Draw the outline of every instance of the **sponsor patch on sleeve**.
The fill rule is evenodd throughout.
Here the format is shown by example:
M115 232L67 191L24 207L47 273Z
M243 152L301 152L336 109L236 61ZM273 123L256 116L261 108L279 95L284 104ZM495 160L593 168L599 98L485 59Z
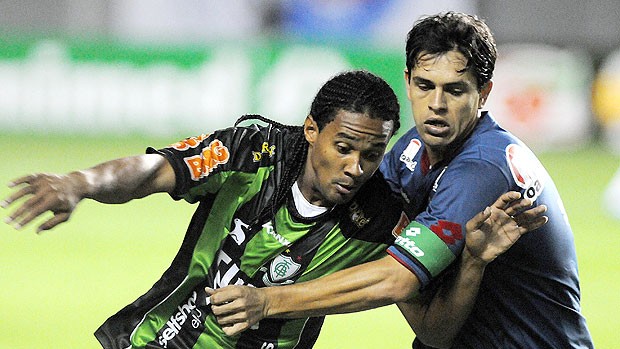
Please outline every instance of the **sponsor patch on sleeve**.
M191 148L195 148L199 146L203 140L209 137L209 134L201 134L201 135L194 137L190 137L176 143L170 145L170 147L180 151L184 151Z
M526 149L516 144L509 144L506 148L506 158L513 178L517 185L524 190L524 197L535 201L542 192L544 188L545 171L538 159Z
M414 172L417 162L413 160L420 149L422 144L420 140L416 139L412 139L409 144L406 148L401 154L399 158L401 162L403 162L410 171Z
M204 177L208 176L212 171L222 164L226 164L231 156L228 149L219 139L214 139L208 146L203 149L200 155L191 156L183 159L189 170L192 180L197 181Z
M417 261L430 273L432 277L435 277L456 259L456 257L443 240L426 226L414 221L408 225L396 239L395 244L397 246L411 257Z

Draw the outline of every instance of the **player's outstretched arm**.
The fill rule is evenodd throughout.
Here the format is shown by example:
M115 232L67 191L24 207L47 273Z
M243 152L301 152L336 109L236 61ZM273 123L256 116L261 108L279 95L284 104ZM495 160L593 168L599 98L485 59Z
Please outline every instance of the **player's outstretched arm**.
M285 317L292 318L360 311L406 300L415 295L419 289L420 282L416 276L393 258L389 256L376 261L349 268L315 280L293 285L263 288L253 288L245 286L230 286L215 290L207 289L207 293L211 294L212 309L224 331L231 336L252 326L265 317ZM532 209L525 214L513 219L511 215L530 205L530 201L506 208L507 212L503 212L504 203L497 204L499 207L489 208L475 217L467 225L468 233L481 234L480 238L475 238L471 244L473 261L477 261L481 258L489 262L508 248L524 233L546 222L546 218L539 218L544 209ZM501 197L507 203L519 198L519 193L514 192ZM484 269L478 269L474 272L482 273ZM497 240L496 235L500 235L504 237ZM517 226L516 221L523 226Z
M295 318L361 311L403 301L412 296L420 287L419 281L415 275L391 257L387 256L381 259L349 268L315 280L292 285L261 288L255 288L244 286L229 286L215 290L208 289L213 312L226 334L235 335L247 329L265 317Z
M0 203L2 207L6 208L20 199L24 198L15 211L6 218L6 222L13 225L18 230L49 210L54 215L37 227L37 232L50 229L68 220L78 203L83 199L91 199L104 203L122 203L157 192L169 192L174 189L175 181L175 174L170 164L163 156L156 154L147 154L138 156L122 158L102 163L91 168L62 175L41 173L28 175L17 179L9 183L9 187L16 188L16 191Z
M416 334L417 338L427 345L439 348L449 348L472 310L486 266L492 261L507 250L525 233L539 228L547 222L546 209L544 205L534 207L526 211L521 210L531 206L531 201L526 199L519 200L520 194L516 192L509 192L501 196L492 207L479 214L467 223L467 233L466 244L461 257L454 277L446 279L430 300L426 300L415 298L403 303L398 303L399 308Z

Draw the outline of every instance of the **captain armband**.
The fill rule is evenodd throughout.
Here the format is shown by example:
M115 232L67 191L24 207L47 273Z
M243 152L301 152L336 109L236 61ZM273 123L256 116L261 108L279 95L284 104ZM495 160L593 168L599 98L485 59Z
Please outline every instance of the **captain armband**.
M422 284L425 285L438 275L456 259L455 255L449 248L443 240L427 227L415 221L407 226L396 239L393 246L388 249L388 253L413 272L418 276Z

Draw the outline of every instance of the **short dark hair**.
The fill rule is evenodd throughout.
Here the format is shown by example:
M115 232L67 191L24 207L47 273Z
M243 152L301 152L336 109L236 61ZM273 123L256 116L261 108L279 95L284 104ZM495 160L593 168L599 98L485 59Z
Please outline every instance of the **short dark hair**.
M477 81L477 88L481 89L492 78L497 56L496 43L490 29L485 22L473 15L456 12L447 12L422 18L414 24L407 37L406 50L406 67L410 73L422 54L436 55L456 50L463 54L467 60L467 69L471 69Z
M355 70L341 73L333 77L322 86L314 98L310 109L310 113L320 130L327 124L333 120L339 111L344 110L351 112L365 114L372 118L376 118L388 121L393 121L394 126L393 134L400 128L400 107L396 96L393 90L385 80L365 70Z

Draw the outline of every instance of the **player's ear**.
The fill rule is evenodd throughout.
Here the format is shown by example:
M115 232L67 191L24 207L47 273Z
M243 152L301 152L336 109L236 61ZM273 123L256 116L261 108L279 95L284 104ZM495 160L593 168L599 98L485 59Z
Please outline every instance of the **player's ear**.
M411 78L410 71L407 69L405 69L404 72L404 78L406 86L407 96L409 100L411 100L411 96L410 87L411 89L410 80L410 76Z
M317 123L316 123L311 115L308 115L305 120L304 123L304 134L306 139L311 145L315 142L319 132L319 129Z
M482 88L480 91L480 93L478 109L482 108L486 102L489 95L492 89L493 83L492 81L488 81Z

